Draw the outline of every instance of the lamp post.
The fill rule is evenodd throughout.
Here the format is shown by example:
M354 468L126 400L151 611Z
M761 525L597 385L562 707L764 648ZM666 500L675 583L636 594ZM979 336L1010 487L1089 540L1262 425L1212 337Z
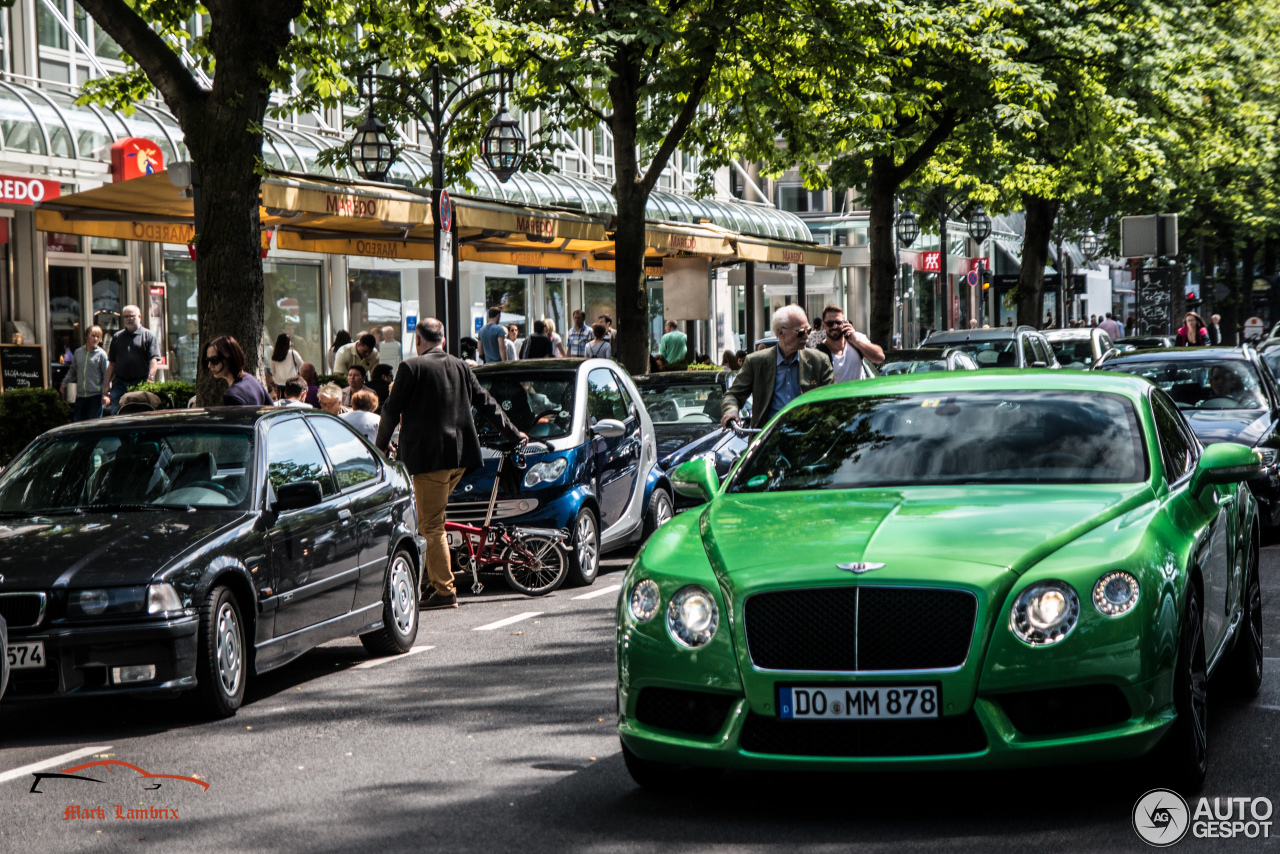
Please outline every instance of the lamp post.
M449 271L442 268L440 199L445 187L444 160L445 148L454 120L493 96L499 96L499 108L487 126L482 139L482 160L502 183L509 179L523 164L527 145L518 120L508 111L506 99L512 87L511 70L501 66L474 74L457 84L443 76L438 62L432 63L430 74L422 78L403 78L374 73L361 74L357 79L358 96L369 98L368 114L351 142L351 157L356 169L366 180L384 181L395 156L394 145L385 125L375 117L375 83L378 87L376 98L398 105L417 119L431 142L432 183L431 192L436 314L445 325L448 351L458 356L460 332L463 322L456 270L458 254L454 246Z

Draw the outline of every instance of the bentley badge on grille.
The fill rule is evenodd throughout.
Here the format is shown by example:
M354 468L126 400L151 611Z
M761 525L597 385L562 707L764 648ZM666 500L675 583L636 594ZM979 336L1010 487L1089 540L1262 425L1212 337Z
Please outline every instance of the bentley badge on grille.
M854 562L850 563L841 563L837 564L837 568L843 570L852 572L856 574L860 574L879 569L884 567L885 563L865 562Z

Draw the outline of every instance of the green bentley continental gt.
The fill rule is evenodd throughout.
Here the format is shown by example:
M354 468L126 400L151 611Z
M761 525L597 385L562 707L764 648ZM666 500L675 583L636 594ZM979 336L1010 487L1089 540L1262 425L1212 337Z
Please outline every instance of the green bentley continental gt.
M1140 378L1092 373L991 371L904 375L824 388L793 400L758 436L722 485L710 460L692 460L674 470L675 489L706 502L659 528L629 568L619 602L617 643L619 728L627 768L640 785L677 785L693 767L799 770L989 768L1122 759L1154 754L1168 783L1194 789L1203 780L1207 762L1206 699L1209 690L1252 696L1260 686L1263 662L1256 505L1244 482L1260 470L1253 450L1230 442L1202 448L1164 392Z

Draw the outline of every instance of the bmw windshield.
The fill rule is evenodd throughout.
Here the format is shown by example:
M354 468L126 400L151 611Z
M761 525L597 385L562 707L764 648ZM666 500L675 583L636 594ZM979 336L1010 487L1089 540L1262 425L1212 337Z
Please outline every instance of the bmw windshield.
M927 394L875 395L803 403L781 415L758 440L734 475L728 492L754 492L966 484L1133 483L1147 479L1146 450L1133 406L1126 398L1111 394L1047 391L1004 391Z
M1259 377L1251 364L1243 360L1226 359L1200 360L1171 359L1165 360L1106 362L1100 369L1140 376L1159 386L1183 410L1239 409L1258 410L1267 408L1267 401L1260 387Z

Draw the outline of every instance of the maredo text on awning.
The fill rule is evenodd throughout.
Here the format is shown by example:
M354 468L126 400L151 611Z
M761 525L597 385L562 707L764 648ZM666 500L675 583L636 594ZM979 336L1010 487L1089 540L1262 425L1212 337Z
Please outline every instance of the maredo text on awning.
M29 205L45 200L59 197L61 193L61 185L59 181L38 178L33 176L0 175L0 205Z

